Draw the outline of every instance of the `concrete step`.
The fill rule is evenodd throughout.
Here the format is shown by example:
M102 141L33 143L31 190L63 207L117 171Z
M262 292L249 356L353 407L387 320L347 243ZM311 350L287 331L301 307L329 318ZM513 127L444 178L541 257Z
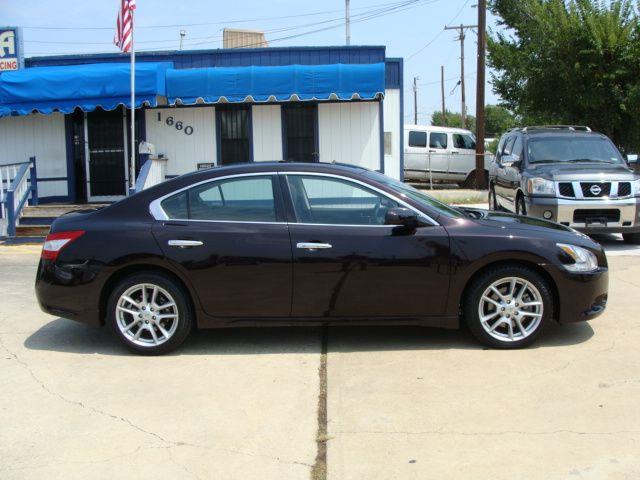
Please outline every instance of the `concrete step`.
M107 204L43 204L45 205L31 206L27 206L23 209L22 218L36 217L47 218L55 218L75 210L92 209L109 205Z
M50 229L50 225L16 225L16 237L43 237L48 234Z

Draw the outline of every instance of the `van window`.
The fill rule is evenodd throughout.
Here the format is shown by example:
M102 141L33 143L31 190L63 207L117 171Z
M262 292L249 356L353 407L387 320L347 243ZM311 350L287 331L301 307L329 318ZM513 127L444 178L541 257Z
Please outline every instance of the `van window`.
M427 133L419 131L409 131L409 137L408 141L410 147L419 147L426 148L427 142Z
M430 148L445 149L447 148L447 133L440 133L434 132L430 134L430 142L429 144Z
M476 144L475 140L472 135L466 134L453 134L453 142L455 148L463 149L467 149L476 150Z

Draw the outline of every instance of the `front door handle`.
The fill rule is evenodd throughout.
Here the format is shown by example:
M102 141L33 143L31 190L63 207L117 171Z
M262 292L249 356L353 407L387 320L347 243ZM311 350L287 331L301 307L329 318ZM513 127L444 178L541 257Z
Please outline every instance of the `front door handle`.
M298 242L300 243L297 243L297 248L300 249L305 249L310 251L314 251L324 249L328 249L332 248L332 245L328 243L303 242Z
M168 243L169 246L173 246L181 248L187 248L201 246L203 245L203 242L198 240L169 240Z

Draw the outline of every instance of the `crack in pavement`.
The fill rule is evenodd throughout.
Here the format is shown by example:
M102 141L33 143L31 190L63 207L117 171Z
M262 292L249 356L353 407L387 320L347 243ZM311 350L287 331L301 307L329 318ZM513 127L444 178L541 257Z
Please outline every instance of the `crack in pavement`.
M243 451L229 448L213 447L180 441L169 440L153 431L147 430L132 422L128 419L99 409L92 406L88 405L81 401L70 399L57 392L52 390L38 377L27 363L5 345L0 335L0 346L20 365L28 372L30 376L46 393L59 399L64 402L95 413L101 416L121 422L130 427L140 432L153 437L162 442L166 446L162 447L144 447L147 448L165 448L169 449L179 447L188 447L229 453L246 456L271 460L279 463L304 466L313 469L313 465L303 462L292 460L281 459L280 457ZM5 471L9 469L0 469L0 471ZM103 462L111 459L106 459L101 461Z
M316 458L311 470L311 480L326 480L327 476L327 442L329 439L327 433L327 425L328 421L327 410L327 361L328 339L328 328L326 325L322 327L320 364L318 369L319 385L317 416L316 449Z

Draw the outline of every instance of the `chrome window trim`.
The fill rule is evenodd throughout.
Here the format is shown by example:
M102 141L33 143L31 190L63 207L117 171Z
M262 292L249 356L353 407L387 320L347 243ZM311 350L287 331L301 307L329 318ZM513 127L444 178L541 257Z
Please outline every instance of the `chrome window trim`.
M428 222L433 226L439 226L439 224L432 218L398 197L365 182L353 178L335 174L316 172L292 171L284 171L282 172L255 172L236 174L213 178L194 183L171 192L160 197L152 201L149 206L149 212L157 221L203 222L216 223L259 224L282 225L301 225L357 227L391 228L395 225L369 225L347 224L306 223L302 222L273 222L230 220L209 220L191 219L169 218L161 206L161 202L167 198L189 189L203 184L221 181L226 179L247 177L262 176L294 175L326 177L339 179L345 181L354 183L374 191L379 194L413 211L420 217Z
M440 225L438 223L426 214L417 209L401 199L385 191L365 182L348 177L341 176L341 175L317 172L303 172L294 171L290 172L280 172L280 174L285 175L317 176L322 177L335 178L349 182L355 183L369 189L374 191L379 194L398 203L403 206L413 211L425 220L429 222L434 226ZM366 225L367 226L382 227L389 227L389 225ZM306 225L321 225L316 223L306 223ZM345 224L327 224L332 226L343 225ZM301 224L303 223L297 222L295 224ZM357 226L365 226L365 225L354 225Z

